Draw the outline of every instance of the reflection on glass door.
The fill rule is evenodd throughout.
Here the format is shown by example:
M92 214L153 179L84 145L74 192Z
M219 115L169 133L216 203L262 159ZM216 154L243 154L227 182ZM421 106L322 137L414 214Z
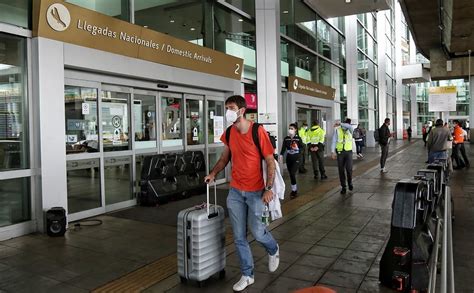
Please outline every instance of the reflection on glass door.
M317 120L319 124L322 125L322 113L320 109L309 108L309 106L305 107L306 106L297 105L297 121L299 126L306 122L309 127L314 126L314 125Z
M132 186L132 175L131 164L132 162L131 157L121 157L105 158L104 172L105 182L105 201L106 205L109 205L130 200L133 199Z
M156 118L156 100L154 95L148 95L134 94L134 101L133 105L134 117L135 145L136 149L151 148L155 148L157 145L156 137L157 139Z
M66 133L66 153L69 154L97 152L99 151L98 137L97 108L97 89L75 86L65 86L65 111Z
M114 151L127 150L131 149L130 138L129 140L130 124L129 106L130 98L130 94L110 91L101 91L102 107L102 123L103 147L105 152Z
M204 111L203 104L203 100L198 100L190 99L190 96L186 96L186 137L187 145L197 145L204 144L204 132L203 117Z
M68 207L68 213L70 214L98 208L102 206L100 176L100 159L81 160L67 161L67 185Z
M181 94L163 93L161 97L162 125L162 143L163 147L183 147L183 125L182 104L183 100Z
M224 131L224 102L220 101L208 100L208 111L207 115L208 119L208 143L211 144L217 143L221 143L220 139L222 134Z
M207 100L207 110L208 142L209 145L208 150L208 172L212 169L219 159L223 151L223 144L220 139L225 130L224 117L224 101L220 100ZM217 175L216 180L225 181L226 175L224 170Z

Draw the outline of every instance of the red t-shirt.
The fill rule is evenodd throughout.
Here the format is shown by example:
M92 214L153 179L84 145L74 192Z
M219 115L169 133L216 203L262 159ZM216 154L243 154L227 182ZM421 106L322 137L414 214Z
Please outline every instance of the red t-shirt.
M225 131L221 137L221 141L229 147L231 152L232 168L232 178L230 186L239 190L252 192L255 191L259 191L264 189L264 183L262 170L261 157L260 153L253 141L252 132L253 122L251 122L248 132L245 134L240 133L236 127L231 127L230 142L229 146L226 140ZM266 131L263 127L259 127L258 132L261 149L264 156L273 155L274 150Z

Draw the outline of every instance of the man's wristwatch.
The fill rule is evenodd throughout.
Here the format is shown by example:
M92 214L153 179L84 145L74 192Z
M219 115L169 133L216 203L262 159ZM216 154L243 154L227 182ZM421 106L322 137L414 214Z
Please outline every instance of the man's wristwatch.
M274 186L271 185L269 186L265 186L265 189L263 190L268 191L272 190L272 187Z

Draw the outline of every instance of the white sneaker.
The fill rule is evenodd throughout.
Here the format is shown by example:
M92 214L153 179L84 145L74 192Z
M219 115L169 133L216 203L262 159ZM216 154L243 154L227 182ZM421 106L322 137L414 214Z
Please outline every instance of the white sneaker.
M278 268L280 260L279 255L279 247L277 244L277 252L273 255L269 255L269 259L268 268L270 272L275 272Z
M238 282L233 285L233 290L237 292L238 292L242 291L254 283L254 277L250 276L242 276Z
M361 152L360 156L362 159L364 157L362 153Z
M388 171L385 167L381 169L381 173L387 173Z

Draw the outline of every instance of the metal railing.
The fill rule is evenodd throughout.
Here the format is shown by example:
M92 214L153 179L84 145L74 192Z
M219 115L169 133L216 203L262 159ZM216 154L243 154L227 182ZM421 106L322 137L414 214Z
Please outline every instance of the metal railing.
M431 257L430 278L428 293L435 293L438 287L437 276L439 266L441 267L441 271L439 283L439 292L444 293L455 293L454 269L453 252L452 227L452 215L451 188L445 184L445 189L443 201L442 210L439 214L443 217L437 219L436 232L434 245ZM439 261L439 252L441 249L441 258Z

